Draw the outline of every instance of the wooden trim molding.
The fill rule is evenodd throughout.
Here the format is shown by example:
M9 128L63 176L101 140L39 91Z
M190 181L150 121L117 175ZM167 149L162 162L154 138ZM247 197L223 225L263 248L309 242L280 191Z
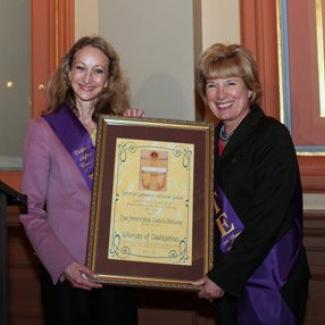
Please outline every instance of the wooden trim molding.
M0 171L0 180L7 184L11 187L18 191L20 190L21 186L21 171Z
M280 118L280 96L279 67L278 48L277 25L277 0L259 1L261 0L240 0L240 9L241 43L255 54L259 71L264 94L262 101L262 106L268 115ZM321 156L305 156L299 156L299 162L302 178L303 188L305 192L325 192L325 157Z
M302 180L303 188L305 192L316 193L323 193L325 190L325 156L300 156L298 158L301 172L302 176Z
M74 0L56 0L56 7L55 16L57 23L56 22L57 27L55 35L56 35L57 41L56 60L56 64L55 68L57 68L59 64L61 58L69 49L73 45L75 38L75 33L74 26L75 28Z
M31 0L31 38L32 60L31 64L32 70L31 90L32 108L32 117L38 116L46 108L47 102L46 91L49 79L57 67L61 58L74 41L74 0Z
M325 210L305 210L304 215L304 242L306 249L308 257L311 270L312 279L319 281L325 281L325 221Z
M262 106L266 113L277 118L279 117L279 95L278 66L277 50L276 7L273 0L264 1L256 0L240 0L240 16L241 38L241 42L246 48L250 49L255 56L259 70L259 74L263 89Z

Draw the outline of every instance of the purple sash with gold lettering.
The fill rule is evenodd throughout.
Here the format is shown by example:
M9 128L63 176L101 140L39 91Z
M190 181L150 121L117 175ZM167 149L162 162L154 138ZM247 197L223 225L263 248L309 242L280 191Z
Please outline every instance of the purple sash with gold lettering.
M240 234L244 229L244 227L240 219L237 215L220 187L216 185L215 194L215 204L216 220L220 234L221 239L219 244L221 251L225 254L231 250L232 245L235 240Z
M295 317L281 295L281 289L286 282L289 274L296 262L302 246L302 229L301 216L297 216L294 228L287 233L276 243L262 263L248 280L238 300L237 308L238 312L238 324L267 325L291 325L296 323ZM225 255L230 251L233 243L241 232L245 231L244 227L236 213L220 187L216 185L216 218L220 235L220 249Z
M95 148L92 142L90 135L80 122L71 109L63 105L60 109L42 117L46 120L62 143L75 162L82 175L85 180L90 191L92 190L95 155Z

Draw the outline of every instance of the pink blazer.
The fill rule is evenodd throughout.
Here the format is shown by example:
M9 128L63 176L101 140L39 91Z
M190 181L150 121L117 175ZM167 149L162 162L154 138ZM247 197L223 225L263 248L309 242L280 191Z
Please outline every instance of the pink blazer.
M85 263L86 259L87 240L90 210L91 193L75 163L47 123L42 117L30 122L25 141L23 157L23 169L22 192L28 195L29 213L19 217L36 253L45 267L51 275L53 283L57 283L64 269L74 261Z

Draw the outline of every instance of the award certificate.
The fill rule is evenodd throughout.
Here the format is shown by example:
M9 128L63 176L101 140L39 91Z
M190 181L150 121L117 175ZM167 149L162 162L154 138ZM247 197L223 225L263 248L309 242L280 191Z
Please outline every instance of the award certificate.
M194 144L133 140L118 138L116 142L116 152L114 170L113 194L112 201L108 258L142 262L187 265L192 265L192 258L190 253L192 249L193 197Z
M213 142L214 127L207 123L143 118L137 119L118 117L102 116L99 122L90 225L88 240L87 264L96 275L96 281L103 283L118 284L133 286L188 290L196 290L192 283L203 276L212 266L213 232Z

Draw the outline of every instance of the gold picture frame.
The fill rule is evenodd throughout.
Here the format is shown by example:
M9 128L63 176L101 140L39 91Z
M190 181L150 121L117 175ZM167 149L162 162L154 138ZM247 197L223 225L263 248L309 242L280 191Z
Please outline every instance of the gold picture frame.
M186 121L141 118L137 119L107 116L102 116L99 123L96 160L89 235L87 264L96 275L96 282L141 287L150 287L185 290L195 290L192 282L203 276L212 267L213 227L212 209L213 205L213 158L214 128L212 124Z

